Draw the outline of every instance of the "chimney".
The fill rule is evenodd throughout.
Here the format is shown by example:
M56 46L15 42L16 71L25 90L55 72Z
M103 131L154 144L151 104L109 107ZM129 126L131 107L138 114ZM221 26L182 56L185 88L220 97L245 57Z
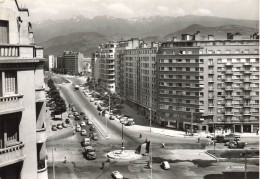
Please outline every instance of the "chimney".
M212 35L208 35L208 40L214 40L214 36Z
M173 41L177 41L177 37L173 37L172 40Z
M197 31L194 35L194 40L201 40L200 33L200 31Z

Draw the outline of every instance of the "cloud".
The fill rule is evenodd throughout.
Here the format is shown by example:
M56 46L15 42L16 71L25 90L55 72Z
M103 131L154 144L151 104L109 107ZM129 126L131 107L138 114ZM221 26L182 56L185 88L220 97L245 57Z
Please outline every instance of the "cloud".
M210 10L206 9L198 9L192 13L195 15L208 16L212 15L212 12Z
M116 4L111 4L107 6L107 10L108 10L110 14L122 15L126 15L130 16L134 15L134 11L125 5L121 3L114 3Z

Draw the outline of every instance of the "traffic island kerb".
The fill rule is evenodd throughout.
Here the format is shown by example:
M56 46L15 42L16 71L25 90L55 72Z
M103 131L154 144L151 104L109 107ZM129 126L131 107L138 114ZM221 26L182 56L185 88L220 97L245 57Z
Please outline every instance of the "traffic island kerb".
M136 160L142 158L142 155L138 154L135 153L135 150L117 150L113 151L112 151L108 153L107 152L107 157L111 159L126 160L131 161Z

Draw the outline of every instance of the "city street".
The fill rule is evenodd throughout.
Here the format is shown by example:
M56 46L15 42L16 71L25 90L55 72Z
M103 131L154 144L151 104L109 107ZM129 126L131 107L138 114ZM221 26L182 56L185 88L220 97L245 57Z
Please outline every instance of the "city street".
M151 174L151 170L146 168L146 163L150 160L148 156L143 156L143 158L135 161L122 161L110 159L108 163L106 154L111 151L120 149L121 145L121 135L122 125L117 121L107 119L107 127L108 137L106 137L106 118L99 115L93 103L86 98L80 90L74 91L74 85L83 83L84 79L74 78L68 78L72 83L68 84L58 85L62 95L66 100L67 104L72 103L76 108L78 113L83 112L96 124L99 137L99 141L90 141L96 151L97 160L86 160L83 155L84 150L81 144L83 138L78 131L76 134L64 138L60 138L47 142L48 158L48 167L49 176L51 179L53 175L52 160L54 156L56 178L87 178L111 178L111 172L117 170L121 172L125 178L148 178ZM142 138L139 138L139 133L132 130L133 126L129 127L124 127L124 145L126 150L135 150L146 138L152 142L153 160L153 167L152 174L153 178L163 178L167 179L178 178L209 178L213 177L224 178L229 178L230 174L237 170L242 172L238 177L243 175L242 169L228 169L232 166L243 166L243 162L220 162L216 163L215 159L206 154L203 149L205 149L208 140L203 138L199 144L196 137L178 137L164 136L154 133L144 132ZM171 165L171 169L165 172L160 167L160 163L167 159ZM257 165L249 163L247 167L248 171L257 171ZM164 148L161 148L162 141L168 145ZM105 167L101 170L102 162L105 162ZM74 125L80 123L80 121L73 121ZM257 172L249 174L257 176ZM85 128L89 133L88 124ZM52 148L54 148L54 154L52 157ZM63 163L65 157L67 158L67 162ZM83 120L81 115L81 121Z

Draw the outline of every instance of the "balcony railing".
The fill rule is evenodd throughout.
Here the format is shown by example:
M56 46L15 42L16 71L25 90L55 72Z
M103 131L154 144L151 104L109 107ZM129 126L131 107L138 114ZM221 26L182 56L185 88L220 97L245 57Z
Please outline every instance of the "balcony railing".
M225 115L234 115L234 112L225 112Z
M39 89L36 89L35 92L35 101L38 102L44 102L45 98L45 89L43 88Z
M4 97L0 97L0 115L2 114L6 114L16 112L22 111L24 110L23 99L23 95L15 94L15 95Z
M244 95L243 98L246 99L251 99L251 96L249 95Z
M37 174L37 179L44 179L48 178L47 167L47 163L46 159L42 159L38 161L38 166L37 164L38 169Z
M36 133L37 131L36 135L36 139L37 143L44 143L45 142L47 138L46 131L46 125L44 122L42 128L38 129L36 129Z
M244 87L243 89L246 91L251 91L253 89L250 87Z
M233 71L231 70L227 70L223 72L225 72L225 74L233 74Z
M19 142L18 144L13 146L1 149L0 150L0 168L4 166L19 162L24 160L25 159L25 155L23 150L24 144L23 142Z

